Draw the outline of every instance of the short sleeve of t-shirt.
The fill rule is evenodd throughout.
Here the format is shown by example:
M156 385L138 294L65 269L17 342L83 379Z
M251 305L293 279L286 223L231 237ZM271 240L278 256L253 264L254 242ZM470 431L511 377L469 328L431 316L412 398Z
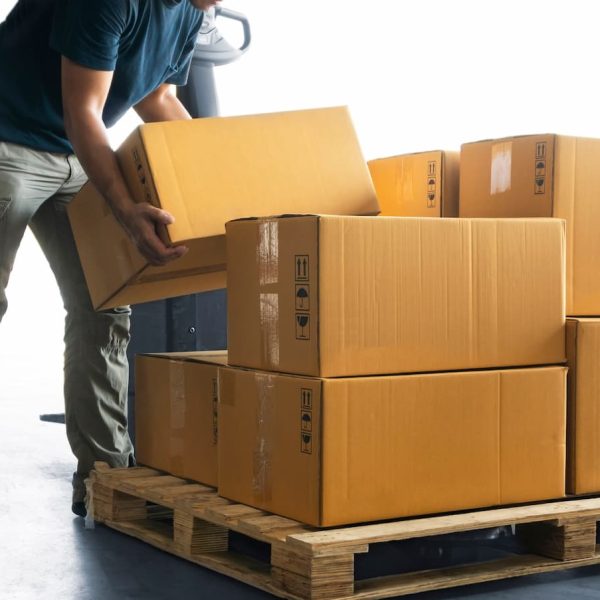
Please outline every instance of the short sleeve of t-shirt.
M62 55L85 67L97 70L113 71L116 65L121 37L126 27L129 10L129 2L122 0L57 0L50 38L50 46Z
M181 57L178 63L176 72L167 79L166 83L172 84L178 86L186 85L192 60L198 31L200 26L199 26L194 29L193 34L188 39L182 52Z

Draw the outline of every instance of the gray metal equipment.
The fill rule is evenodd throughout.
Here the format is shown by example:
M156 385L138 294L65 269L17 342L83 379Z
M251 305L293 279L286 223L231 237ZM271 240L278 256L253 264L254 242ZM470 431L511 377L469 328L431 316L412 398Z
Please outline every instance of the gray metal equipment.
M178 89L178 97L193 117L210 117L219 115L218 97L215 80L214 67L225 65L237 60L248 50L251 40L250 26L248 20L243 14L219 6L206 12L197 40L187 85ZM243 29L243 44L238 48L232 46L219 32L216 26L217 17L231 19L239 22Z

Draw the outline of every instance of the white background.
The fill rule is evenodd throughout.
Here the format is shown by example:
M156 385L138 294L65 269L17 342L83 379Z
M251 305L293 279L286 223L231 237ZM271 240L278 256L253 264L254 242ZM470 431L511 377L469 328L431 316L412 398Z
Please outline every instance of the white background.
M222 115L243 114L335 105L349 106L366 159L400 153L437 149L459 149L461 143L492 137L544 132L600 137L600 101L598 63L600 58L599 11L594 0L383 0L375 1L339 0L304 2L288 0L226 0L223 5L245 13L250 19L254 43L242 60L216 70ZM32 237L28 234L22 245L9 287L9 312L0 326L0 366L2 370L1 399L27 387L29 393L44 397L48 412L62 411L62 308L51 274ZM117 145L137 122L130 115L111 132L113 144ZM238 38L238 29L221 23L220 27L234 43ZM0 0L0 21L15 3L11 0ZM199 149L199 160L211 149Z

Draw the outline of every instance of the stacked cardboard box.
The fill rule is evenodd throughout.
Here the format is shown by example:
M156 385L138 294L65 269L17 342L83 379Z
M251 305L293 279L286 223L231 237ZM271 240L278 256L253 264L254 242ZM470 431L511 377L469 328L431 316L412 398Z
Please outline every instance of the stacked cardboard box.
M464 144L461 149L460 194L460 217L557 217L565 219L567 227L567 304L568 326L569 408L568 413L569 451L567 489L568 493L579 494L600 491L600 449L596 441L600 433L600 392L598 388L598 372L600 368L600 347L596 341L598 324L600 320L600 249L600 169L600 139L545 134L506 138Z
M458 217L459 185L459 152L438 150L434 151L400 155L370 160L368 165L383 216L450 217Z
M564 362L564 223L559 220L485 220L300 216L232 221L227 224L229 363L237 366L220 370L219 492L226 497L315 525L325 526L560 497L564 495L566 368L557 365Z
M217 443L218 439L218 367L227 364L227 352L213 351L140 355L136 356L136 411L136 456L139 463L216 487L218 483Z

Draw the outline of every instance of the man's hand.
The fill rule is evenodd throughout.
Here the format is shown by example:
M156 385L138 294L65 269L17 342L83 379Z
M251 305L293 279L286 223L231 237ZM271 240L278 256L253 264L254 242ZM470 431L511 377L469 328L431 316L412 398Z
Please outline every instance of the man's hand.
M159 229L174 222L172 215L165 211L153 206L148 203L132 203L131 209L117 216L121 224L128 233L142 254L152 265L161 266L187 253L188 249L183 246L167 246L163 243L158 234Z
M157 231L173 221L172 215L164 211L145 203L136 204L131 197L108 139L106 128L102 119L102 114L112 79L113 72L95 70L84 67L62 57L62 94L65 129L79 159L90 180L108 203L114 215L130 236L143 256L153 265L163 265L183 255L186 251L185 247L168 247L158 236Z

